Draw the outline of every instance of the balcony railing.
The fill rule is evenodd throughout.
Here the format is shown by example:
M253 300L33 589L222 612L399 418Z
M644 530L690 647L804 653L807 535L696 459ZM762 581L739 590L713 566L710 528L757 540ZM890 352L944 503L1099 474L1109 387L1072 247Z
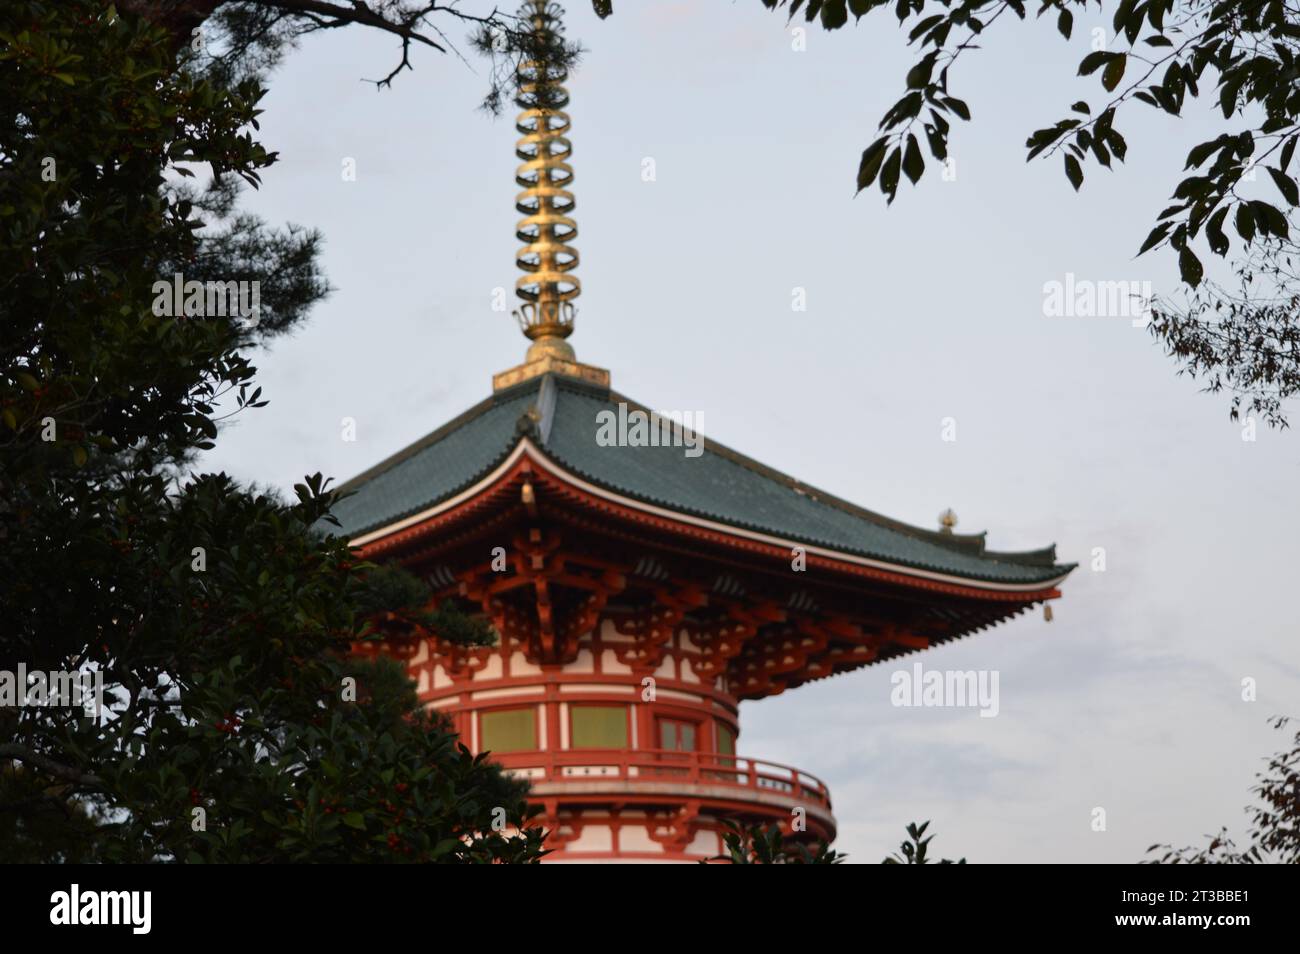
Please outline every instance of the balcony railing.
M750 758L709 753L662 750L632 750L570 749L492 754L492 758L513 773L533 781L563 782L583 780L673 781L689 785L718 786L762 794L783 796L794 802L808 802L830 810L829 789L820 779L792 767Z

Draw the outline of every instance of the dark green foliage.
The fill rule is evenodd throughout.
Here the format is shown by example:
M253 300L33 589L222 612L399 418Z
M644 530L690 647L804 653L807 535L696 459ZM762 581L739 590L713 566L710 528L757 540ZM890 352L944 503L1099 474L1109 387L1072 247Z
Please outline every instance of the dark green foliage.
M1300 392L1300 349L1296 346L1299 287L1290 274L1291 222L1300 200L1292 162L1300 130L1300 13L1282 2L1186 5L1170 0L1121 0L1112 6L1113 48L1090 51L1078 60L1077 75L1095 78L1104 97L1095 109L1087 100L1074 103L1065 117L1032 133L1026 141L1027 158L1062 153L1064 174L1075 191L1083 187L1088 162L1110 169L1127 158L1127 141L1115 124L1136 103L1179 117L1190 100L1209 100L1222 115L1226 130L1189 150L1183 176L1138 253L1167 246L1177 258L1181 278L1194 297L1185 308L1163 303L1149 331L1186 372L1206 380L1208 390L1234 392L1231 414L1260 413L1271 425L1286 426L1282 402ZM904 80L904 93L880 120L878 135L860 154L856 184L859 191L876 185L892 204L903 176L915 184L923 173L922 137L935 161L947 159L951 117L969 121L970 109L950 91L951 70L998 20L1050 16L1065 39L1073 35L1075 15L1089 12L1088 0L1041 0L1035 5L1009 0L762 0L763 5L833 30L878 10L889 10L919 52ZM1227 256L1236 245L1240 272L1265 272L1277 287L1247 286L1246 298L1206 284L1204 255Z
M1300 729L1296 729L1289 750L1270 756L1265 771L1256 774L1260 782L1252 789L1259 801L1247 809L1251 822L1247 848L1239 849L1223 828L1216 836L1208 837L1206 846L1175 849L1169 845L1152 845L1148 850L1149 859L1144 863L1183 864L1258 864L1267 863L1300 864ZM1275 728L1282 729L1292 721L1287 717L1278 717L1272 720Z
M1225 391L1231 393L1230 414L1234 421L1244 415L1260 415L1270 426L1287 427L1284 400L1300 392L1300 322L1296 319L1300 298L1300 276L1296 270L1298 248L1291 239L1267 238L1256 242L1233 264L1238 284L1233 288L1207 280L1181 302L1159 301L1152 309L1151 331L1180 363L1180 372L1203 381L1205 390L1214 393ZM1248 231L1255 226L1250 205L1237 205L1237 228Z
M386 639L416 636L432 633L446 641L466 646L489 646L497 644L498 634L484 618L465 614L448 602L443 602L431 610L429 590L425 583L404 568L393 564L368 567L363 573L364 589L358 599L359 608L365 613L375 615L376 635Z
M831 849L826 841L819 841L811 847L788 839L777 825L728 823L723 837L726 853L708 860L736 864L840 864L847 858L847 854ZM907 827L908 839L901 844L899 851L883 859L882 864L923 864L932 863L927 856L928 846L934 836L923 837L929 825L928 821L919 825L911 822ZM944 858L939 864L967 864L964 858L955 862Z
M65 796L66 786L53 784L39 775L9 763L0 767L0 861L9 864L23 864L53 861L65 863L85 863L94 861L94 835L97 824L84 802Z
M913 822L906 827L908 839L901 843L899 851L883 859L882 864L925 864L932 863L927 856L929 842L935 836L923 837L930 821L918 825ZM955 862L948 859L942 859L939 864L966 864L966 860L963 858Z
M174 37L133 17L115 15L95 0L13 0L0 8L0 415L0 668L102 673L111 716L94 718L73 707L0 708L0 841L31 860L168 861L528 861L540 856L540 831L510 835L526 819L521 787L459 745L446 723L424 712L399 671L352 661L347 652L393 619L375 617L379 596L399 586L403 598L387 610L424 612L428 600L418 582L355 560L343 540L314 531L334 499L319 474L301 482L291 503L253 492L222 475L183 476L183 465L216 437L221 397L241 410L261 405L248 353L259 343L294 326L325 290L315 263L316 239L307 232L271 232L235 212L229 176L253 185L275 158L252 138L262 90L255 79L196 78L177 63ZM230 317L175 317L155 314L153 283L176 269L199 278L263 279L261 325ZM199 170L216 174L216 185L191 193L172 184ZM443 608L445 627L483 638L480 626ZM69 842L51 819L64 808L81 841Z
M408 620L424 617L426 604L428 600L428 587L416 576L398 565L386 564L373 567L364 573L365 589L361 596L361 607L365 612L376 614L388 612Z
M481 618L467 615L444 603L428 615L426 626L444 640L467 646L492 646L498 642L498 634L487 621Z
M738 864L841 864L846 856L830 848L823 840L811 848L801 843L788 839L777 824L749 824L728 822L723 837L726 853L708 860Z
M495 116L512 96L520 108L540 108L563 109L566 104L557 88L545 83L537 84L526 92L520 88L521 66L525 79L529 74L528 63L548 63L546 73L553 78L561 78L577 64L583 52L581 46L565 39L562 17L550 19L550 29L540 33L536 32L530 16L534 9L530 3L522 2L515 17L497 17L483 22L471 37L472 46L491 61L490 86L481 107ZM593 0L596 12L603 19L612 13L608 0Z
M539 51L530 20L532 3L521 3L513 14L484 3L480 8L414 0L372 0L365 4L331 4L328 10L306 10L269 0L226 0L214 4L210 13L191 5L188 16L169 15L163 0L121 0L126 6L167 27L199 73L230 83L262 76L274 68L303 38L320 31L353 26L389 34L399 44L400 60L381 78L372 80L380 90L389 86L404 71L412 68L412 50L459 54L449 36L457 27L469 30L468 45L491 58L489 89L483 104L495 113L515 91L516 68L523 62L541 57L564 68L574 65L581 51L577 45L558 39L551 50ZM612 0L594 0L595 11L603 18L612 13Z

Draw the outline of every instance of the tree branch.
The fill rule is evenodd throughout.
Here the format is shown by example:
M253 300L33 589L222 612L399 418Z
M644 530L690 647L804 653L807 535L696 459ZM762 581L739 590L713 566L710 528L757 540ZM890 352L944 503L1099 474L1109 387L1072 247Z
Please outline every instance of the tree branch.
M86 788L103 789L105 784L100 777L89 773L84 773L72 767L64 765L16 743L0 744L0 758L14 759L54 777Z

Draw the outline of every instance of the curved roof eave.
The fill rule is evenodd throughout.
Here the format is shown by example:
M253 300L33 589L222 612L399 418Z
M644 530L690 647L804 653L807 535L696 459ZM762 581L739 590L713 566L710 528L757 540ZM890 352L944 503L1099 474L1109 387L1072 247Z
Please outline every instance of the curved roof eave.
M471 485L415 513L358 535L349 542L354 546L365 546L445 513L478 496L505 477L523 457L559 480L583 492L626 508L674 521L784 549L800 545L808 555L921 580L1008 594L1041 594L1058 586L1076 566L1072 564L1051 567L1058 572L1049 577L1024 581L999 581L915 566L817 544L805 540L732 524L638 499L603 486L573 472L545 452L529 436L523 436L497 465Z

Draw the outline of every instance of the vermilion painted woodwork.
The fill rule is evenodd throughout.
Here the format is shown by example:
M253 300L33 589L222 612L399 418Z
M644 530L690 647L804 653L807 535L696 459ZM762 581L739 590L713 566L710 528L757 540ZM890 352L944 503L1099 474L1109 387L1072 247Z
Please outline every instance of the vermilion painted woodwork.
M359 652L391 654L406 661L425 703L447 715L470 748L480 749L478 721L484 712L530 706L535 712L538 750L497 755L504 767L529 777L554 860L696 860L719 853L724 820L776 822L794 839L834 838L835 825L827 786L806 773L716 751L719 725L740 741L739 702L759 699L1001 621L1059 593L1053 587L1018 591L933 579L808 552L805 572L793 572L788 548L620 504L577 487L525 453L478 492L434 515L359 546L364 558L396 560L436 582L431 608L446 600L487 618L501 635L496 647L453 646L416 627L384 643L357 646ZM629 747L617 750L573 749L567 715L576 705L618 705L628 708ZM696 751L685 753L660 749L659 719L678 719L696 724ZM506 569L493 570L493 548L506 549Z

